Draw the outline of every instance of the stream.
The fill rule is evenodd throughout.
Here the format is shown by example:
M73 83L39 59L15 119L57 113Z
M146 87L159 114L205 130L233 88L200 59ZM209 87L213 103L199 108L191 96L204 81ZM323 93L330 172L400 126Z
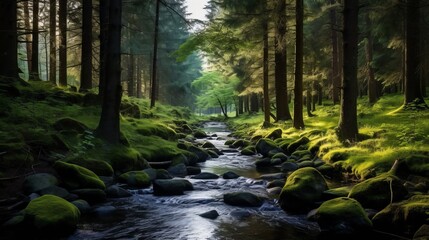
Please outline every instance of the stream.
M257 156L244 156L224 145L225 141L230 133L224 123L214 122L209 122L204 124L204 130L210 135L217 134L216 138L201 139L197 141L210 141L220 150L225 150L224 154L217 158L213 158L198 164L203 172L210 172L220 175L228 171L233 171L242 177L226 180L222 178L214 180L199 180L186 177L194 186L194 191L188 191L184 195L163 197L153 195L151 189L133 190L133 197L117 199L110 199L100 206L107 208L116 208L115 212L104 215L83 218L76 232L68 238L72 240L87 239L178 239L182 240L195 239L281 239L316 239L319 229L317 224L306 220L305 215L288 215L275 204L275 200L268 196L265 186L267 182L257 178L262 174L271 172L257 172L253 163ZM226 205L223 201L223 196L226 192L247 191L266 198L263 205L259 208L239 207ZM214 220L204 218L198 215L211 210L215 210L221 215Z

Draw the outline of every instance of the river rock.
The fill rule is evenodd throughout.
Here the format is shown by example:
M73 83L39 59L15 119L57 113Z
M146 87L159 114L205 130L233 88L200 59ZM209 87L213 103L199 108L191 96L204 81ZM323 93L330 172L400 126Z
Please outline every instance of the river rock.
M71 233L75 230L80 217L80 212L76 206L59 197L51 195L45 195L33 200L32 200L24 210L24 217L25 221L31 224L38 232L48 236L65 236Z
M26 194L34 193L46 188L57 185L58 181L56 177L50 174L46 173L38 173L29 176L25 178L23 185L23 189Z
M250 141L249 141L242 139L238 139L240 140L235 140L237 141L233 142L231 146L235 148L244 148L250 145L251 144Z
M276 196L280 194L282 189L282 187L275 187L267 189L267 192L272 195L276 195Z
M133 195L127 190L123 188L116 185L111 185L113 186L109 186L106 190L106 194L108 198L120 198L129 197Z
M256 154L256 150L254 146L248 146L241 150L241 154L247 156L251 156Z
M297 163L297 164L299 168L310 167L314 167L313 161L309 160L305 160L307 161L302 161Z
M329 200L325 202L318 208L316 212L315 217L322 231L326 234L332 236L352 236L357 234L361 235L362 233L367 232L372 228L372 224L366 213L360 204L355 200L350 198L344 197Z
M403 199L407 194L407 190L403 185L400 179L393 175L389 173L385 173L376 177L368 179L362 182L355 185L351 190L349 197L355 199L361 203L363 207L367 208L380 209L384 208L390 203L391 199L391 188L393 192L393 201L397 201Z
M265 157L269 156L269 153L273 151L274 150L278 152L282 152L283 151L279 148L277 146L274 141L271 140L266 138L261 138L263 139L258 140L255 147L257 152L261 154Z
M234 193L230 193L224 194L224 202L229 205L245 207L259 207L263 204L263 200L258 196L252 193L246 192L232 192Z
M43 189L38 192L41 196L44 195L54 195L61 198L67 199L67 198L70 194L67 190L61 187L55 186L55 185Z
M105 161L92 159L78 158L74 158L67 161L68 163L75 164L88 169L92 171L99 176L112 176L114 172L112 166L108 163Z
M157 177L157 170L153 168L146 168L148 169L144 169L143 172L145 172L149 177L150 181L152 181L156 179Z
M341 197L347 197L349 194L352 187L350 186L343 186L345 187L341 187L327 190L323 192L323 196L322 196L324 200L328 200Z
M157 172L156 179L171 179L173 178L167 170L163 169L158 169L156 170Z
M209 141L207 141L203 143L202 147L207 149L208 148L215 148L214 144Z
M226 173L222 174L223 179L235 179L240 177L239 175L231 171L227 171L229 172L224 172Z
M209 136L202 130L198 129L193 132L193 136L196 138L205 138Z
M212 149L208 150L207 152L211 158L219 158L219 154L214 150L210 150Z
M167 170L172 176L179 177L184 177L188 174L187 172L187 168L185 164L181 163L174 166L169 167Z
M219 215L219 214L216 210L213 210L209 211L198 215L204 218L212 219L212 220L216 219Z
M196 155L198 158L198 162L203 162L207 160L210 156L207 152L207 151L203 149L192 145L187 150L192 153L196 154Z
M188 180L182 179L161 180L156 179L153 183L154 196L155 195L162 196L181 195L185 192L183 191L193 190L193 185Z
M301 146L308 143L310 140L306 137L303 137L299 138L299 139L295 141L290 143L287 148L287 152L291 154L292 153L294 152Z
M270 188L279 187L283 187L285 183L285 179L276 179L271 181L267 184L267 186L265 187Z
M87 201L88 203L93 204L104 202L106 199L106 194L103 190L97 189L76 189L71 192L79 196L79 198L80 198Z
M389 204L388 206L374 216L372 220L375 228L391 232L401 233L405 232L411 236L419 229L422 224L427 224L427 219L429 219L429 195L416 195L408 199L401 202Z
M278 153L273 156L272 155L272 159L281 159L284 163L284 161L288 160L288 156L282 152L280 153Z
M261 179L269 181L279 179L285 179L286 177L287 176L283 173L274 173L270 174L265 174L260 176Z
M271 159L269 158L261 158L263 159L256 160L254 164L256 165L256 168L262 168L271 166Z
M219 176L213 173L206 172L202 172L202 173L192 176L191 178L196 179L218 179L219 177Z
M187 171L188 175L196 175L201 173L201 168L199 167L191 166L187 166Z
M142 171L130 171L119 176L118 180L121 182L125 183L129 186L135 188L146 188L150 186L151 184L151 180L149 176L146 172Z
M85 214L89 212L91 209L91 207L88 202L82 199L77 199L79 200L75 200L71 202L74 205L78 208L81 214Z
M315 169L310 167L298 169L294 172L288 177L280 195L279 199L279 203L282 209L287 212L296 213L300 213L308 211L313 208L316 202L321 200L323 192L328 189L327 183L321 174Z
M102 206L98 207L97 206L94 210L93 208L92 214L93 214L99 217L110 217L115 214L118 210L118 209L113 206Z
M280 170L285 173L288 172L292 172L298 169L299 167L297 163L289 161L282 163L280 167Z
M88 188L94 188L104 190L105 186L103 182L95 173L83 167L73 164L65 163L67 162L57 161L53 166L60 176L66 186L71 189Z
M278 139L282 137L282 129L278 128L274 130L265 136L265 138L271 139L273 140Z

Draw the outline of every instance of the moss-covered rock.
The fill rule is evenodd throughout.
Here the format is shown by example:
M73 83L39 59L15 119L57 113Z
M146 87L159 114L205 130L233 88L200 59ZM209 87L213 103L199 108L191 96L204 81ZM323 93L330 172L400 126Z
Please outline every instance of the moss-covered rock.
M355 200L350 198L342 197L326 201L317 209L316 216L317 221L322 231L335 236L349 236L357 234L361 234L368 231L372 228L372 224L366 213L360 204Z
M145 169L149 167L148 163L137 150L133 148L129 148L121 146L117 146L109 150L108 154L106 154L107 161L109 161L115 172L120 173L118 174L124 173L130 171L141 170Z
M278 128L277 128L266 135L265 138L272 139L272 140L279 139L282 137L282 129Z
M169 173L167 170L163 169L159 169L155 170L157 171L156 179L171 179L173 178Z
M226 173L222 174L223 179L235 179L240 177L239 175L234 172L230 171L227 172L224 172Z
M280 167L280 169L281 171L286 173L287 172L292 172L298 169L299 167L297 163L291 161L287 161L287 162L282 163Z
M169 127L163 124L150 122L145 120L144 124L140 125L136 130L136 132L144 136L154 136L152 135L158 136L166 140L174 140L178 137L175 135L177 135L176 131Z
M111 185L113 186L109 186L106 190L106 194L108 198L120 198L129 197L133 195L127 190L123 188L116 185Z
M271 159L269 158L261 158L263 159L259 159L254 162L256 163L254 163L257 168L262 168L271 166Z
M261 154L266 157L267 156L269 156L270 151L275 150L281 152L281 149L277 147L277 145L271 140L266 138L262 138L257 142L255 147L257 152Z
M350 192L352 187L350 186L343 186L345 187L340 187L327 190L323 192L323 198L324 200L328 200L341 197L346 197L348 196Z
M146 172L142 171L131 171L120 175L118 179L121 182L125 183L129 186L135 188L146 188L150 186L151 185L151 181L149 176Z
M395 201L402 200L407 194L407 190L403 185L401 180L395 176L389 173L385 173L376 177L368 179L362 182L357 184L352 188L350 193L348 197L353 198L360 202L365 208L381 209L387 206L391 201Z
M86 188L93 188L105 190L105 185L101 179L93 172L83 167L73 164L65 163L67 162L57 161L53 166L58 173L61 179L66 186L71 189Z
M172 175L172 176L179 177L184 177L188 174L186 165L182 163L175 165L170 167L167 169L168 173Z
M308 150L296 150L298 151L294 151L291 155L292 158L300 160L299 159L307 158L305 157L311 158L312 155L310 151Z
M137 104L130 102L126 101L122 101L120 105L120 113L124 116L126 116L134 118L140 118L141 116L140 108Z
M424 224L428 222L429 216L429 195L416 195L408 199L401 202L390 204L385 208L374 216L372 220L375 228L390 232L391 231L398 233L405 233L409 236L412 237L415 232Z
M203 162L207 160L210 156L204 149L194 146L190 146L188 149L189 152L196 154L197 157L199 162Z
M237 140L229 139L231 140L226 140L224 144L225 145L230 146Z
M242 139L238 139L240 140L237 140L231 144L232 147L237 148L244 148L250 145L251 143L252 142Z
M194 130L193 135L195 138L205 138L209 136L202 130L198 129L196 130Z
M112 166L108 163L104 161L100 160L91 159L87 159L80 157L76 158L72 158L66 161L69 163L75 164L88 169L92 171L99 176L112 176L114 172Z
M229 205L244 207L259 207L263 204L263 200L258 196L252 193L246 192L234 192L232 193L228 193L224 194L223 198L225 203Z
M322 193L328 189L327 184L323 176L315 169L311 167L305 167L297 170L290 175L289 175L280 195L279 199L279 203L282 209L288 212L295 213L299 213L307 211L314 207L315 202L322 200Z
M256 150L254 146L249 146L241 150L241 154L247 156L251 156L256 154Z
M219 176L213 173L206 172L202 172L202 173L196 175L191 177L191 178L196 179L218 179L219 177Z
M75 230L80 217L80 212L76 206L63 199L56 196L50 195L45 195L35 199L30 202L24 211L25 215L25 221L31 222L32 227L33 225L38 232L45 234L49 236L62 236L67 235L71 233Z
M38 173L29 176L24 179L23 188L23 189L26 194L35 193L39 192L41 190L58 184L58 179L54 176L52 174L44 173Z
M425 240L429 239L429 224L424 224L417 230L412 239L415 240Z
M196 175L201 173L201 169L200 167L192 166L188 166L186 167L187 171L187 174L190 175Z
M311 141L306 137L302 137L297 140L288 144L287 150L287 154L288 152L289 154L294 152L301 146L306 144Z
M71 202L71 203L76 206L79 210L81 214L85 214L90 212L91 208L91 207L87 201L80 199L76 200Z
M215 146L213 145L214 144L208 141L205 141L202 145L203 148L215 148Z
M219 158L219 156L217 152L213 150L208 150L207 152L211 158Z
M272 159L282 159L280 160L284 161L288 160L288 156L286 154L282 153L276 153L273 157L272 155Z
M55 129L58 131L68 131L72 130L78 132L78 133L82 133L86 130L89 129L86 125L79 121L72 118L66 117L68 118L62 118L56 121L53 125L54 129Z

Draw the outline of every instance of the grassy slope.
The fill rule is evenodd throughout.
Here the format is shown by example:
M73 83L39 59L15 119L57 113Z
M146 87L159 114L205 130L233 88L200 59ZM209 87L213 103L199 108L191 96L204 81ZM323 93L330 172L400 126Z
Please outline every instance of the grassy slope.
M229 120L239 136L247 136L264 135L276 128L282 128L284 138L290 138L295 139L303 135L310 135L311 143L308 145L320 144L319 157L328 162L338 166L360 177L365 178L376 173L388 171L396 159L405 158L415 153L421 153L429 155L429 111L395 111L402 105L403 99L401 95L386 95L371 107L365 99L358 99L358 118L359 132L365 140L353 143L349 143L347 147L340 143L335 136L335 131L339 118L339 106L328 105L316 106L315 117L305 117L306 130L294 130L290 121L282 123L276 123L270 128L262 130L261 125L264 116L260 114L252 115L245 115ZM411 170L417 173L424 174L429 172L429 161L408 161ZM321 130L320 134L316 130Z

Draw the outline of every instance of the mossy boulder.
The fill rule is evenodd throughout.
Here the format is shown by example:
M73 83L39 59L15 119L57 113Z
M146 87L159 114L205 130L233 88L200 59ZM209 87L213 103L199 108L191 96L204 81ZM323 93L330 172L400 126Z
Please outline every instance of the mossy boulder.
M57 161L53 166L58 173L65 186L71 189L88 188L94 188L103 190L105 189L105 185L101 179L92 171L80 166L60 161Z
M252 193L246 192L234 192L232 193L228 193L224 194L223 198L225 203L229 205L244 207L260 207L263 203L263 199L256 195Z
M182 179L164 179L160 180L158 179L153 182L153 185L154 195L162 196L183 195L185 190L186 191L193 190L193 185L188 180Z
M254 164L255 164L256 168L262 168L271 166L271 159L269 158L264 158L256 160Z
M340 187L327 190L323 192L323 198L324 200L328 200L337 198L342 197L347 197L349 194L352 187L350 186L343 186L345 187Z
M83 133L84 131L89 129L86 125L79 121L72 118L66 117L68 118L62 118L56 121L53 125L54 129L58 131L75 131L79 133Z
M243 148L248 146L252 143L251 142L243 139L238 139L240 140L237 140L230 145L234 148L238 148L242 147Z
M150 186L151 184L151 180L149 176L146 172L142 171L130 171L119 176L118 180L121 182L125 183L129 186L135 188L146 188Z
M43 189L53 186L59 185L58 184L58 179L54 176L52 174L46 173L38 173L29 176L24 179L23 188L24 193L28 194L32 193L36 193Z
M297 140L288 144L287 149L287 153L292 153L296 151L299 147L306 144L310 142L310 140L306 137L302 137Z
M326 201L316 210L316 214L315 216L320 227L322 231L330 235L339 236L350 236L367 232L372 229L372 224L366 213L360 204L356 200L349 198L345 197L341 197Z
M196 130L194 130L193 135L195 138L205 138L209 136L202 130L198 129Z
M285 173L288 172L292 172L298 169L299 167L297 163L289 161L282 163L280 167L280 170Z
M310 151L308 150L298 150L294 152L291 155L292 158L297 159L302 159L308 157L306 158L311 158L312 155Z
M225 145L230 146L237 140L229 139L231 140L226 140L224 144Z
M187 174L190 175L196 175L201 173L201 169L200 167L192 166L188 166L186 167L187 171Z
M37 231L37 232L45 234L49 236L64 236L72 233L75 229L80 217L80 212L76 206L59 197L51 195L45 195L31 201L24 210L25 217L25 221L28 221Z
M226 172L222 174L223 179L235 179L240 177L239 175L234 172L230 171Z
M190 146L187 150L192 153L196 154L197 157L199 162L203 162L207 160L210 156L204 149L194 146Z
M282 153L276 153L273 157L272 155L272 159L282 159L280 160L284 161L288 160L288 156L286 154Z
M191 177L191 178L196 179L218 179L219 177L219 176L213 173L206 172L202 172L202 173L196 175Z
M170 167L167 169L168 173L172 175L172 176L179 177L184 177L188 174L186 165L182 163L175 165Z
M409 236L412 237L415 232L424 224L427 224L429 217L429 195L416 195L408 199L401 202L390 204L385 208L379 212L374 216L372 220L375 228L380 229L386 231L392 231L398 233L405 233Z
M156 179L171 179L173 178L167 170L163 169L158 169L156 170L157 172Z
M120 113L124 116L126 116L134 118L140 118L141 116L140 108L137 104L130 102L126 101L122 101L120 105Z
M108 154L105 156L107 161L109 161L111 165L115 172L120 174L126 172L145 169L149 167L148 163L136 149L121 146L117 146L109 150Z
M262 138L257 142L255 147L257 152L261 154L266 157L267 156L269 156L269 153L273 150L275 150L280 152L283 151L279 148L277 146L274 141L270 140L272 139Z
M114 172L112 166L108 163L106 161L91 159L87 159L80 157L76 158L73 158L67 161L69 163L75 164L88 169L92 171L99 176L112 176Z
M408 193L406 189L403 185L401 180L392 174L388 173L384 173L376 177L368 179L362 182L357 184L352 188L350 193L348 197L353 198L360 202L365 208L381 209L387 206L391 201L391 200L395 201L402 200Z
M245 148L241 150L241 154L247 156L251 156L256 154L256 151L255 146L249 146L245 147Z
M175 130L163 124L150 122L144 122L146 123L138 127L135 131L140 134L144 136L157 136L163 139L168 140L174 140L177 138L177 134Z
M203 148L215 148L215 146L213 145L214 144L208 141L205 141L202 145Z
M305 167L307 168L302 168L295 171L290 175L288 177L285 184L279 197L279 203L282 209L287 212L296 213L300 213L305 212L313 208L315 203L321 200L323 192L327 190L328 188L327 184L323 176L315 168L309 167Z
M412 239L415 240L425 240L429 239L429 224L424 224L416 231Z
M272 131L264 137L266 138L274 140L276 139L280 139L282 136L282 129L278 128Z

